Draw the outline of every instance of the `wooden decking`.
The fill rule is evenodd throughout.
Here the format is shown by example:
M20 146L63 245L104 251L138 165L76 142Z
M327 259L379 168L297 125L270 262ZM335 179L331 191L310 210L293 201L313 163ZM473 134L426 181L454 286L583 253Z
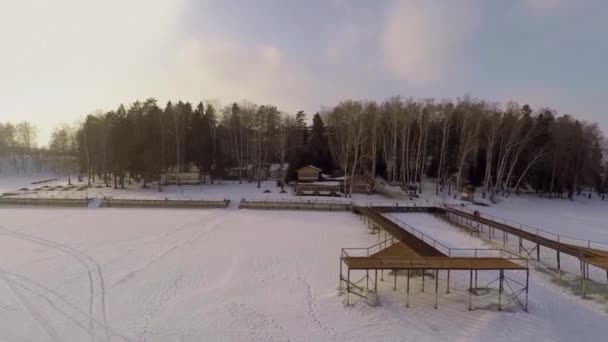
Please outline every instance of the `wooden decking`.
M448 256L411 233L407 231L372 208L366 207L355 207L356 211L363 215L394 237L398 242L368 256L351 256L345 253L342 258L348 269L357 270L389 270L425 269L444 270L526 270L527 268L509 259L498 257L452 257Z
M503 258L443 257L371 257L346 257L342 259L349 269L354 270L526 270L528 268Z
M366 298L366 291L372 291L377 293L378 277L378 271L381 271L381 281L384 270L398 271L403 270L407 271L406 280L406 306L409 307L410 285L410 270L421 270L423 293L424 287L425 272L435 271L435 309L438 305L439 271L446 271L446 287L449 294L450 282L450 271L469 271L469 310L472 310L473 276L475 273L475 289L477 285L477 271L499 271L499 292L498 307L501 311L501 298L504 292L505 272L509 270L526 272L526 281L519 290L512 291L511 297L527 312L528 285L529 273L527 259L519 258L506 259L502 257L504 250L498 250L500 257L477 257L477 250L474 250L474 257L449 257L452 253L449 247L445 253L434 247L442 244L433 239L428 239L430 244L425 241L425 234L420 234L420 238L415 235L418 231L411 227L407 226L408 231L373 208L354 206L354 211L363 215L370 223L369 227L373 229L379 228L392 236L371 247L365 248L343 248L340 260L340 289L345 283L346 302L349 306L349 294L362 298ZM351 271L365 271L365 276L358 281L354 281L351 277ZM394 282L393 289L397 291L397 272L393 272ZM519 296L525 294L525 302L520 301ZM380 249L373 253L371 251L379 247ZM363 253L365 256L354 256ZM342 272L345 267L346 275ZM369 274L372 270L373 277Z
M446 255L409 232L403 229L375 210L368 207L356 207L356 210L365 216L401 242L419 256L432 257L436 257L440 256L445 257Z

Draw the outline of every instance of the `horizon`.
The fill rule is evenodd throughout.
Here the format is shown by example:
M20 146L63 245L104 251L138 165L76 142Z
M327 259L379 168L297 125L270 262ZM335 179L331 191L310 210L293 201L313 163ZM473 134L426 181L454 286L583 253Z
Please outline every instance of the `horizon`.
M72 123L97 110L108 111L152 96L164 104L168 99L195 102L211 100L226 104L246 99L259 104L272 104L288 112L305 111L309 118L324 106L333 106L345 99L366 99L379 101L394 95L417 98L456 99L467 94L491 102L528 104L534 109L547 107L589 122L597 122L604 133L608 128L608 119L603 112L603 95L608 89L603 61L608 57L608 45L602 37L608 26L602 16L608 5L598 1L567 2L555 0L522 0L508 3L473 0L458 3L435 1L421 3L406 1L383 1L371 4L340 1L295 3L278 1L246 2L144 1L87 3L70 0L62 0L51 3L28 1L0 5L0 35L5 43L5 52L0 58L0 100L4 105L0 111L0 122L29 121L38 128L38 146L46 146L54 128L63 123Z

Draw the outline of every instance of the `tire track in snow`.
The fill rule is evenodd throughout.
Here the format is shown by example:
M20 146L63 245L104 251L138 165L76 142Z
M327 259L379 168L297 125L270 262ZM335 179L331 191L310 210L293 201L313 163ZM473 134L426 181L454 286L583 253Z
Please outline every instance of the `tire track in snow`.
M177 296L179 288L178 285L184 276L181 270L181 264L176 267L178 271L177 275L167 286L159 288L152 297L152 305L147 308L143 316L143 322L139 328L139 340L146 341L149 333L151 322L155 315L160 311L164 304ZM119 282L122 283L148 268L168 255L172 252L176 251L185 246L191 244L217 228L221 224L225 221L226 215L217 214L215 217L204 225L202 230L193 236L182 241L174 245L167 249L158 256L149 261L145 266L135 271L130 273L128 279L123 278L112 286L116 286ZM214 219L219 216L221 219Z
M36 281L18 274L5 271L0 268L0 275L7 281L40 298L44 301L54 310L64 317L72 322L81 329L91 335L94 333L88 328L86 323L81 322L79 319L87 321L92 318L88 314L55 290L51 289ZM130 341L128 338L118 333L103 325L104 324L93 317L93 322L102 329L108 329L112 335L120 338L125 341Z
M107 316L107 311L105 297L105 283L101 267L98 262L88 255L69 246L33 235L7 229L8 228L0 227L0 231L4 232L7 235L41 245L45 246L68 255L72 257L85 267L89 281L89 315L91 318L89 325L92 332L92 340L94 340L94 319L95 315L94 311L94 300L96 296L95 287L94 275L96 275L100 289L100 308L102 315L104 326L108 327ZM111 342L111 336L106 328L106 335Z
M111 285L111 289L126 282L131 279L157 262L161 260L166 256L172 252L189 243L190 240L186 240L178 243L162 251L157 255L150 259L142 266L138 268L131 271L116 281ZM161 238L165 238L171 236L184 229L195 225L202 222L204 220L213 220L221 214L215 214L215 215L184 224L179 227L171 232L163 234ZM191 240L196 240L208 232L202 232L204 233Z
M15 298L17 299L30 315L39 327L42 330L54 341L62 341L62 339L57 332L48 321L44 318L42 314L35 309L27 300L14 286L2 273L2 277L5 283Z

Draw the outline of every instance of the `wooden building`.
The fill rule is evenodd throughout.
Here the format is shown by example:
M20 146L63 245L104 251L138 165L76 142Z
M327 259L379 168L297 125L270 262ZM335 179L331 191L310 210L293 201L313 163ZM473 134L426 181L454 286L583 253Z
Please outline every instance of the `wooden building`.
M301 168L297 170L298 182L315 182L320 180L321 171L322 170L312 165L308 165Z

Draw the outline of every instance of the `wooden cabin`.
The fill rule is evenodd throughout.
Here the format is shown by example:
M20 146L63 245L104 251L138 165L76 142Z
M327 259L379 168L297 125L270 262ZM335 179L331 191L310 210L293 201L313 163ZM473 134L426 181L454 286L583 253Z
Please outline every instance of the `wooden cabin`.
M301 168L297 170L298 182L315 182L320 180L321 169L311 165L309 165Z

